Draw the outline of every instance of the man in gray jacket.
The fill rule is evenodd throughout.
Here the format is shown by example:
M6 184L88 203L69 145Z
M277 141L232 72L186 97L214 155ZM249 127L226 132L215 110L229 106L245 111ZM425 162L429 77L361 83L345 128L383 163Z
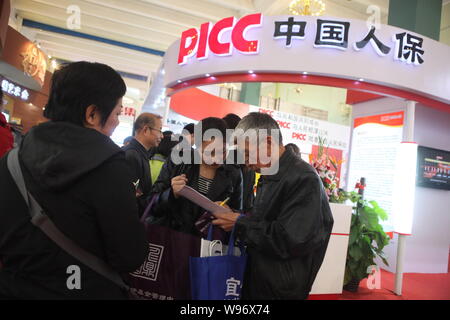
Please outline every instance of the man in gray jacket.
M320 179L314 169L291 151L284 148L278 123L268 115L260 113L251 113L243 118L236 129L237 134L241 133L256 132L257 139L245 139L238 144L244 155L246 165L262 174L257 187L257 193L252 211L246 215L231 212L215 215L217 219L213 223L228 231L235 227L237 237L247 245L248 259L242 294L242 299L306 299L324 258L333 225L333 220L327 197ZM267 156L266 162L261 156L265 152ZM258 154L253 159L251 154Z

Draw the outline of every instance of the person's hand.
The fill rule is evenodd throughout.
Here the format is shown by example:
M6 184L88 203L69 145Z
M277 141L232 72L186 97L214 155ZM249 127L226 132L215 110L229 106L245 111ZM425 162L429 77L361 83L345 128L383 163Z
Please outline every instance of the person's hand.
M179 193L183 188L186 184L188 180L185 174L182 174L182 175L172 178L171 183L172 188L175 198L177 198L179 197Z
M226 204L223 204L222 206L222 201L216 201L215 203L231 211L232 211L230 207Z
M240 213L230 212L226 212L228 213L213 213L216 218L216 219L212 221L213 224L220 227L224 230L228 232L232 230L236 222L240 215Z

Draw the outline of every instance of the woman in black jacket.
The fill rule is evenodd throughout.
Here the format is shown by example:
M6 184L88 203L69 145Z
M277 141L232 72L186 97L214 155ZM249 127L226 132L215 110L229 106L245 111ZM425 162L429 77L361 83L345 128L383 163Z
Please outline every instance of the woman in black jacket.
M79 246L104 261L118 273L128 273L138 268L145 259L148 246L143 225L139 222L134 190L123 152L109 137L117 125L126 86L120 75L108 66L96 63L76 62L63 67L53 74L51 91L44 115L51 120L31 129L20 146L19 159L27 188L59 230ZM38 228L31 224L28 209L8 170L5 156L0 161L0 256L3 266L0 272L0 298L25 299L122 299L127 297L125 292L109 280L92 270L64 251ZM72 279L77 268L80 272L78 280Z
M196 223L205 212L205 210L179 195L179 191L186 185L193 188L214 202L220 202L229 198L227 204L231 209L242 210L242 180L239 170L232 166L223 165L226 155L226 147L225 140L227 125L222 119L210 117L202 120L196 125L195 136L195 143L200 147L196 149L186 148L182 163L175 164L173 157L167 160L162 169L158 179L153 186L152 193L158 197L152 212L153 223L167 226L175 230L196 235L205 235L200 232L201 227ZM208 130L215 130L217 134L214 138L208 139ZM213 152L213 142L216 147Z

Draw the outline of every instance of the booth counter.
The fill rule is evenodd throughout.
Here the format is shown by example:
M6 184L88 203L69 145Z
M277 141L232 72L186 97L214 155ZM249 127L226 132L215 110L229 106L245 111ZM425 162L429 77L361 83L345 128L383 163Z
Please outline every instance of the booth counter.
M320 299L320 295L338 295L342 293L343 287L346 260L352 212L352 206L342 204L330 203L330 207L333 215L334 223L332 231L325 257L321 267L317 275L311 291L312 299L316 294Z

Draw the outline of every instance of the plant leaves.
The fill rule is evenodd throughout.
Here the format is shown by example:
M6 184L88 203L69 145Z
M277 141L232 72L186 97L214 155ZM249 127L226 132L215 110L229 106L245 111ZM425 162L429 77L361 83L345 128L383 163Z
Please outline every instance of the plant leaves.
M388 219L388 215L386 211L379 207L378 203L377 202L372 200L373 201L369 201L369 202L372 206L374 210L374 212L378 215L380 219L384 221Z
M383 248L389 243L390 239L384 231L379 222L380 220L386 220L388 217L387 213L380 207L376 201L367 201L361 198L361 196L355 192L350 192L344 195L354 203L357 203L351 218L351 226L346 265L346 278L362 280L367 277L367 268L375 264L374 259L378 256L381 258L384 264L388 265L388 262L384 256Z
M358 238L358 233L354 230L350 233L349 240L349 246L353 245L356 241Z
M349 253L352 258L357 261L360 260L363 255L361 248L360 248L357 246L353 246L349 248Z

